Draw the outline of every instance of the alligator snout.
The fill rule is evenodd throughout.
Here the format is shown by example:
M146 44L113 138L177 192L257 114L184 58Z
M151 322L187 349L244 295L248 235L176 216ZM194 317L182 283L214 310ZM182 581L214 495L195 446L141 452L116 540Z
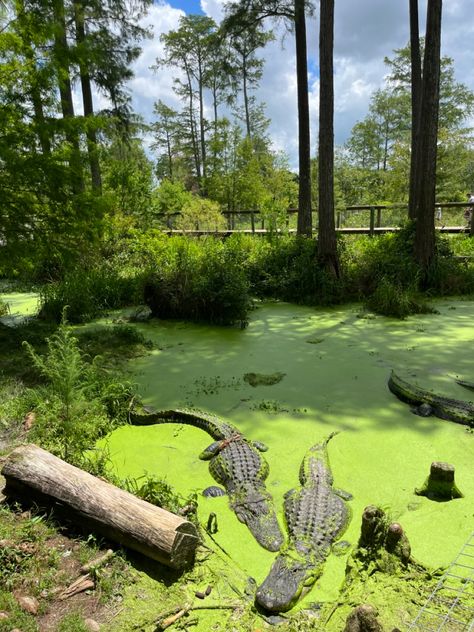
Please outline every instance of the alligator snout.
M290 558L286 554L281 554L275 560L272 566L269 574L256 592L256 603L262 608L270 612L283 612L291 609L299 598L304 587L312 583L309 578L312 574L307 565Z

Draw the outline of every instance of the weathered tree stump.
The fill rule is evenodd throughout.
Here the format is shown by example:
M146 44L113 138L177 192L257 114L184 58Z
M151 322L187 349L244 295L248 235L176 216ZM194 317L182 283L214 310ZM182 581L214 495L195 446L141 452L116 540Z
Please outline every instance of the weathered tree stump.
M65 462L35 445L31 444L16 448L8 457L1 473L6 478L5 495L53 507L56 514L87 528L98 532L108 538L173 568L181 569L192 565L199 538L195 526L188 521L161 508L157 507L86 472Z
M345 627L343 632L383 632L383 628L377 619L378 612L374 607L368 604L362 604L353 609L347 618Z
M361 573L377 571L388 573L394 573L400 567L406 567L412 562L411 555L411 548L407 536L399 523L391 522L383 510L378 507L370 505L363 511L361 526L361 533L357 547L348 559L346 571L346 580L350 582L355 573Z
M463 497L455 482L455 467L447 462L432 462L429 476L421 488L415 490L416 495L425 496L433 500L445 501Z

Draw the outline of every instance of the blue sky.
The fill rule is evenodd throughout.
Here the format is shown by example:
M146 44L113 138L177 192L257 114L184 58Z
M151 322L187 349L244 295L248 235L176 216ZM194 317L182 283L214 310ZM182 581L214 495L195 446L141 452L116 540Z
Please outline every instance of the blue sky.
M172 0L168 3L174 8L181 9L187 14L202 14L203 12L201 8L200 0Z
M382 86L386 69L383 62L384 56L393 56L393 49L404 47L409 40L408 2L404 0L336 0L334 65L335 73L335 139L337 144L345 143L355 123L366 116L371 96L375 90ZM162 53L160 34L177 28L180 16L186 13L204 13L219 22L222 16L224 0L156 0L143 24L153 26L154 39L143 42L143 53L134 66L135 78L130 83L134 107L148 121L153 120L153 105L159 98L173 108L181 108L173 89L174 72L166 68L154 74L149 68ZM297 127L294 40L282 25L275 27L269 24L276 32L276 40L268 45L263 54L266 60L261 85L255 96L265 103L267 116L271 119L270 134L275 149L283 151L288 155L292 168L297 167ZM454 58L456 78L474 90L474 13L471 0L446 0L443 7L442 53ZM314 17L307 24L309 58L310 107L312 127L312 152L316 154L319 91L318 70L318 22ZM427 0L420 0L421 29L423 31Z

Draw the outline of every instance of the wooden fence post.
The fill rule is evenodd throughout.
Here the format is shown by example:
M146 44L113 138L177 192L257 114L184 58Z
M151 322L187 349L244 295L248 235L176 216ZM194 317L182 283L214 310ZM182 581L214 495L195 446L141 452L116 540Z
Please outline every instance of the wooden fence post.
M374 233L375 217L375 209L376 208L372 207L370 209L370 220L369 233L370 237L373 237Z

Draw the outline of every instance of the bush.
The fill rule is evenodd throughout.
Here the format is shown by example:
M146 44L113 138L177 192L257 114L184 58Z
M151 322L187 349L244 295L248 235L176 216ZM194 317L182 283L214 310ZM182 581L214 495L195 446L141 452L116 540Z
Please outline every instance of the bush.
M67 273L62 281L43 286L40 292L40 317L55 322L60 322L64 307L68 306L68 318L70 322L77 323L84 322L96 317L105 310L114 309L127 305L140 303L142 289L140 276L122 276L117 268L103 261L101 265L89 270L77 270Z
M31 438L62 458L73 463L80 463L84 451L92 446L98 438L111 430L117 425L126 421L126 412L135 395L135 387L129 382L119 380L117 376L101 367L99 355L90 362L85 360L80 351L77 339L73 335L64 318L57 331L47 341L47 353L41 357L28 342L24 343L33 365L45 380L45 385L27 392L25 400L29 410L34 409L36 413L36 420L31 431Z
M317 241L298 237L280 236L271 240L253 241L253 250L250 254L247 266L251 286L256 295L262 297L269 297L311 305L325 305L339 302L346 297L349 290L343 281L333 278L318 265L317 256Z
M366 307L372 311L387 316L393 316L402 319L406 318L408 315L418 313L434 313L434 310L421 298L417 294L415 290L403 288L400 284L387 278L382 278L372 294L366 299Z
M157 257L154 269L149 275L145 288L145 301L150 308L153 315L162 318L184 318L196 321L206 321L217 324L227 325L236 323L245 324L250 305L249 284L243 267L242 252L234 246L235 242L221 242L211 238L196 242L185 238L173 237Z

